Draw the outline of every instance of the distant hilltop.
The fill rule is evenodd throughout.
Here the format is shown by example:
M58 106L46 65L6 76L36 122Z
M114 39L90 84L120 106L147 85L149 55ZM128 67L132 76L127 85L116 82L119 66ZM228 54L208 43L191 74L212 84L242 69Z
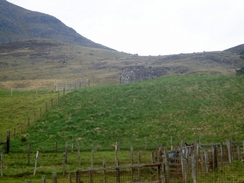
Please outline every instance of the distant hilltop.
M113 49L107 47L96 43L84 37L79 34L73 29L67 26L58 19L52 16L42 13L31 11L15 5L4 0L0 0L0 42L10 42L26 40L31 39L47 39L69 43L87 47L98 48L113 50Z

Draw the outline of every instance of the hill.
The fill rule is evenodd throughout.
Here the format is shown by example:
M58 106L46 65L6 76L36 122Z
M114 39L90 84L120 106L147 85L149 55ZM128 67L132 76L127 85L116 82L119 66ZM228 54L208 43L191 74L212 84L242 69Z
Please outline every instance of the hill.
M40 38L53 40L60 41L72 44L89 47L107 49L111 49L100 44L95 43L92 41L84 37L79 34L73 29L67 26L55 17L45 14L37 12L31 11L25 9L10 3L5 0L0 0L0 42L11 42L32 39Z
M120 138L122 148L129 148L131 145L135 147L143 147L145 139L147 137L148 147L152 148L157 144L169 145L171 135L176 143L185 140L189 142L198 141L200 136L202 143L207 143L225 141L232 133L234 141L243 140L244 128L243 122L244 118L243 104L244 76L230 76L196 75L189 75L167 76L151 80L124 85L116 85L100 87L93 87L80 89L68 94L59 102L57 106L47 112L43 118L35 123L26 133L28 139L26 143L32 142L33 148L39 148L43 150L53 150L56 140L62 148L67 140L69 142L73 139L81 143L82 149L92 149L97 145L102 149L108 149ZM12 150L24 147L18 138Z
M119 83L123 70L127 70L128 76L125 72L125 77L134 78L128 74L136 74L134 68L138 69L139 65L149 69L156 75L186 74L195 73L205 73L221 75L235 75L238 68L244 67L244 60L240 58L239 54L232 53L228 51L194 53L182 54L151 56L140 56L116 51L97 48L92 48L45 39L36 39L6 43L0 43L0 88L32 89L36 89L40 88L44 89L53 89L53 85L54 81L64 81L83 78L90 80L91 85L101 85Z

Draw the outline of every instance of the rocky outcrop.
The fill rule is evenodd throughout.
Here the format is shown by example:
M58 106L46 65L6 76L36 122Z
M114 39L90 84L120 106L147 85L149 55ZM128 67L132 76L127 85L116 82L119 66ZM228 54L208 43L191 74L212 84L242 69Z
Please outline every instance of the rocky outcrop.
M131 66L123 68L121 74L120 79L120 83L123 84L134 82L137 82L142 80L146 80L156 78L160 76L164 75L167 73L166 69L162 68L154 68L152 67L146 68L143 66Z

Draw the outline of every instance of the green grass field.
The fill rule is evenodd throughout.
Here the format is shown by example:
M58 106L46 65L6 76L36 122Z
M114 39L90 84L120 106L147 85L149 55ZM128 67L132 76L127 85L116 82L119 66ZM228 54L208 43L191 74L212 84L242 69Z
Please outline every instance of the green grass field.
M97 162L100 167L101 161L107 157L109 162L114 162L113 146L118 139L121 144L122 153L120 159L128 159L129 149L132 145L135 150L143 149L146 141L148 150L158 146L169 147L171 135L175 147L182 139L188 142L199 141L206 143L225 141L231 134L234 141L244 141L244 127L243 123L244 117L244 76L226 76L202 75L171 75L152 80L129 84L85 88L68 93L52 108L51 108L26 131L21 135L26 135L28 141L22 142L20 136L11 139L11 153L4 156L6 160L5 168L6 178L0 178L0 182L16 182L15 179L33 179L32 182L39 182L42 174L50 175L55 171L61 174L62 170L62 155L66 141L70 146L73 139L76 149L79 142L84 160L81 168L89 167L91 150L98 146L98 152L103 154ZM56 93L51 94L37 93L29 91L17 92L11 97L9 91L0 91L1 103L1 110L6 112L1 113L8 123L0 123L5 128L2 133L18 124L17 116L22 115L24 120L35 111L39 111L40 106L52 97L57 97ZM34 158L36 150L40 150L40 163L37 177L32 178ZM79 167L76 160L77 154L72 153L68 171L73 172ZM27 156L26 152L30 142L32 146L31 164L27 165ZM230 174L239 174L235 167L229 166ZM27 103L37 106L34 111L30 111ZM58 142L59 153L52 153L55 149L55 142ZM30 103L28 96L37 100ZM67 181L66 177L61 177L60 182ZM221 178L217 171L215 175L208 175ZM12 106L18 106L12 113ZM11 102L16 105L9 105Z
M81 144L82 149L90 150L97 146L101 149L106 150L110 148L119 139L121 143L121 148L138 147L143 147L146 139L149 147L154 148L156 143L165 146L169 146L170 139L171 135L175 145L182 140L189 142L198 141L200 136L201 141L207 143L225 141L232 134L234 140L244 140L244 127L243 123L244 115L243 109L244 89L243 83L244 77L217 76L205 75L187 75L185 76L168 76L152 80L125 85L116 85L100 87L93 87L81 89L68 94L53 108L41 119L26 132L27 140L24 144L32 143L34 148L39 148L44 150L53 149L56 141L63 145L73 139ZM20 150L21 143L18 138L14 143L13 149Z

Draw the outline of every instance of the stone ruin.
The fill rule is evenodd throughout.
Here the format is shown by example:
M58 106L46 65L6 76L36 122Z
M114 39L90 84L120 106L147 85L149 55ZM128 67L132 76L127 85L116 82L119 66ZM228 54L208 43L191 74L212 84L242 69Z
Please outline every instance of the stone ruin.
M142 80L146 80L156 78L166 74L167 73L165 69L161 68L157 68L149 67L147 68L143 66L131 66L123 68L121 74L120 79L120 83L123 84L134 82L137 82Z

